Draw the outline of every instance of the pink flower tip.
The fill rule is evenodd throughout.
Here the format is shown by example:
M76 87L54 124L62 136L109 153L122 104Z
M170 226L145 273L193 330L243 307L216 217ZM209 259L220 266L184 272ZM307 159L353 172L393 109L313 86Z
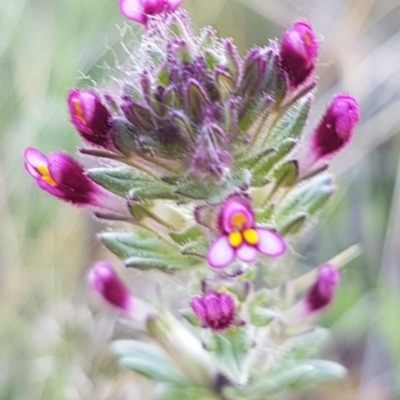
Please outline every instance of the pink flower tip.
M297 87L306 81L314 72L319 49L316 37L311 25L306 21L296 21L292 28L285 32L281 45L280 60L282 69L287 72L290 83L293 87Z
M321 311L330 305L334 298L336 289L340 281L339 269L331 264L326 264L319 269L316 281L310 289L304 299L304 303L307 313L312 314Z
M330 158L345 147L351 140L355 129L360 119L359 105L355 98L347 94L337 94L333 99L322 118L311 139L310 148L313 158L317 160Z
M159 14L165 12L171 12L176 10L181 4L183 0L119 0L119 7L122 14L127 18L137 22L146 26L148 17Z
M226 267L232 263L236 257L244 262L249 263L256 261L259 252L269 257L277 257L283 255L286 251L287 247L282 237L274 231L264 228L255 225L254 213L248 199L240 197L230 197L221 205L219 216L219 225L220 235L211 245L207 254L207 259L210 266L216 269L221 269Z
M105 261L100 261L95 263L89 272L87 278L88 284L101 295L104 300L114 307L126 314L131 314L133 303L133 297L128 289L120 280L111 264Z
M201 297L192 298L191 307L201 322L204 327L210 328L214 331L219 332L224 331L231 327L235 318L235 300L229 294L214 292L207 292Z
M84 169L74 158L67 154L62 152L55 152L48 156L34 148L26 148L24 155L24 164L27 171L35 180L37 184L41 189L62 200L70 202L76 205L83 206L91 205L95 196L98 191L94 182L89 179Z
M93 91L89 89L74 89L69 92L67 100L70 114L71 121L84 140L90 144L112 149L113 149L110 136L111 124L111 114L102 102L99 96Z

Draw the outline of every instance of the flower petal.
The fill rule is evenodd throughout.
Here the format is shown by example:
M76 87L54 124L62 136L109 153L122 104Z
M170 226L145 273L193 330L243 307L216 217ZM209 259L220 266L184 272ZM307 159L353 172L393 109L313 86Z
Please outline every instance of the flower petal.
M181 5L182 1L182 0L169 0L168 3L171 11L174 11Z
M35 168L37 168L44 165L47 165L47 158L43 153L38 150L34 148L27 148L24 153L24 156L26 163ZM27 168L27 169L30 174L32 170Z
M254 224L254 217L252 209L250 203L246 199L239 197L230 197L225 201L221 207L219 218L219 223L221 231L225 233L231 233L232 231L245 229L248 228L252 228ZM235 215L239 215L239 213L243 215L245 221L242 227L237 227L233 226L232 221Z
M207 260L210 266L217 269L225 268L233 261L235 257L235 253L234 249L230 245L228 236L220 236L210 247L207 256Z
M246 243L244 243L236 250L236 254L238 258L245 262L250 263L254 262L257 258L257 248Z
M144 24L146 23L146 16L144 12L142 1L138 0L120 0L119 3L119 7L122 14L127 18L135 21L139 23Z
M262 253L270 257L277 257L282 255L286 252L287 246L283 238L278 234L270 230L262 228L255 228L256 232L258 233L259 241L257 245L257 249Z

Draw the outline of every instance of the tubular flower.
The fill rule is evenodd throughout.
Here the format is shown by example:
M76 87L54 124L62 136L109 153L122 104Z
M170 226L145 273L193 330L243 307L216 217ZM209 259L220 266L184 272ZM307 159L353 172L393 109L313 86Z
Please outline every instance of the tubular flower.
M214 292L207 292L201 297L192 298L191 305L193 310L202 323L203 327L210 327L213 331L220 332L225 330L232 326L235 316L235 300L229 294Z
M286 31L282 41L280 57L282 69L287 72L290 82L293 87L297 87L306 81L314 71L318 54L318 44L311 25L305 21L297 21L290 30Z
M25 151L25 167L28 172L35 180L38 186L45 191L53 196L93 212L110 211L120 215L130 216L125 200L122 199L107 191L90 179L87 175L84 169L74 158L63 152L54 152L48 157L35 148L27 148Z
M303 301L305 309L307 314L313 314L321 311L330 305L334 298L336 288L340 281L340 277L338 267L327 264L322 266L319 270L316 281L306 295Z
M344 148L350 141L353 135L355 129L360 119L359 107L357 101L351 96L347 94L337 94L333 99L330 105L327 109L315 131L311 139L309 151L313 160L317 161L321 159L328 159Z
M183 0L119 0L119 5L121 13L127 18L142 24L146 25L149 16L155 15L160 13L165 12L175 11L181 4Z
M258 251L270 257L277 257L285 253L286 249L286 245L282 237L273 231L263 228L256 227L254 217L253 211L250 205L245 199L237 197L231 197L226 200L220 209L219 218L219 229L222 235L214 241L209 249L207 256L207 260L211 267L218 269L227 267L237 257L243 261L250 263L256 261Z
M87 277L88 284L109 304L131 318L135 321L144 325L149 317L152 315L152 309L148 304L141 300L134 297L126 286L120 280L111 264L105 261L99 261L93 265L88 274Z
M111 119L111 114L101 101L98 95L91 90L87 89L82 90L74 89L68 93L68 104L71 120L74 125L84 140L90 144L113 149L113 147L110 139Z

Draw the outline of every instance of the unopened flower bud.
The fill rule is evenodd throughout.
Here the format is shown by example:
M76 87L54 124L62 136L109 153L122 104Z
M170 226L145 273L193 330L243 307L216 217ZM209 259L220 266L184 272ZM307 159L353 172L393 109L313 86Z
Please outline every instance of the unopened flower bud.
M109 212L130 218L131 217L125 200L106 190L95 182L88 176L87 171L74 158L67 154L62 152L54 152L48 157L35 148L27 148L25 151L25 167L27 171L35 180L37 185L43 190L55 197L97 214L98 213Z
M121 13L127 18L142 24L146 25L149 16L156 15L165 12L175 11L179 7L183 0L119 0L119 5Z
M109 304L130 318L135 322L145 327L148 319L154 312L148 304L132 295L128 288L125 286L117 275L111 264L105 261L100 261L95 263L89 272L87 278L89 285Z
M319 269L316 281L310 289L303 300L305 309L307 314L313 314L321 311L331 304L334 298L336 289L340 281L340 277L338 268L332 265L326 264Z
M100 146L105 148L109 148L111 144L110 136L111 118L111 114L102 102L97 94L91 90L87 89L80 90L78 89L72 89L68 95L68 103L71 121L74 125L84 140L90 144Z
M318 54L318 44L311 25L305 21L299 21L294 24L292 28L285 33L281 45L280 59L282 69L287 72L292 87L297 87L306 81L314 71Z
M229 294L214 292L206 292L203 296L192 299L191 306L204 327L210 328L214 331L219 332L224 331L232 326L235 316L235 300Z
M326 111L319 124L315 130L310 142L310 147L311 157L316 161L323 159L328 159L344 148L351 140L355 129L360 119L358 102L352 96L345 94L338 94L333 99L330 105Z

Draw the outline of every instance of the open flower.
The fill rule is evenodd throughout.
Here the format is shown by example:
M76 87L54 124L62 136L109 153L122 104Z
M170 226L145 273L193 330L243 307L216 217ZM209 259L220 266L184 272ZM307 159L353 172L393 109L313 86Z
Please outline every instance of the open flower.
M278 234L270 230L255 226L254 214L250 204L245 199L238 197L232 197L227 199L221 207L219 215L219 229L222 235L214 241L209 249L207 256L207 260L211 267L218 269L227 267L237 257L245 262L250 263L255 261L259 252L270 257L277 257L285 253L286 249L286 245L282 237Z
M151 307L142 300L134 297L126 286L122 283L111 264L105 261L99 261L93 265L88 274L87 277L88 284L109 304L136 322L144 326L146 323L148 318L154 313Z
M90 144L113 149L113 148L110 136L111 122L111 114L102 102L96 93L89 89L85 89L81 90L77 89L72 89L68 95L68 104L71 120L74 125L84 140Z
M87 175L84 169L74 158L67 154L62 152L54 152L48 157L35 148L27 148L25 151L25 167L28 172L35 180L38 186L45 191L53 196L95 213L100 213L106 211L131 218L126 201L107 191L90 179Z
M127 18L135 21L142 24L146 24L149 16L159 14L163 12L175 11L181 4L183 0L119 0L119 5L121 13Z
M235 301L233 297L226 293L210 292L206 292L200 297L193 298L190 304L193 310L202 323L203 327L210 327L213 331L220 332L225 330L232 326L235 316Z

